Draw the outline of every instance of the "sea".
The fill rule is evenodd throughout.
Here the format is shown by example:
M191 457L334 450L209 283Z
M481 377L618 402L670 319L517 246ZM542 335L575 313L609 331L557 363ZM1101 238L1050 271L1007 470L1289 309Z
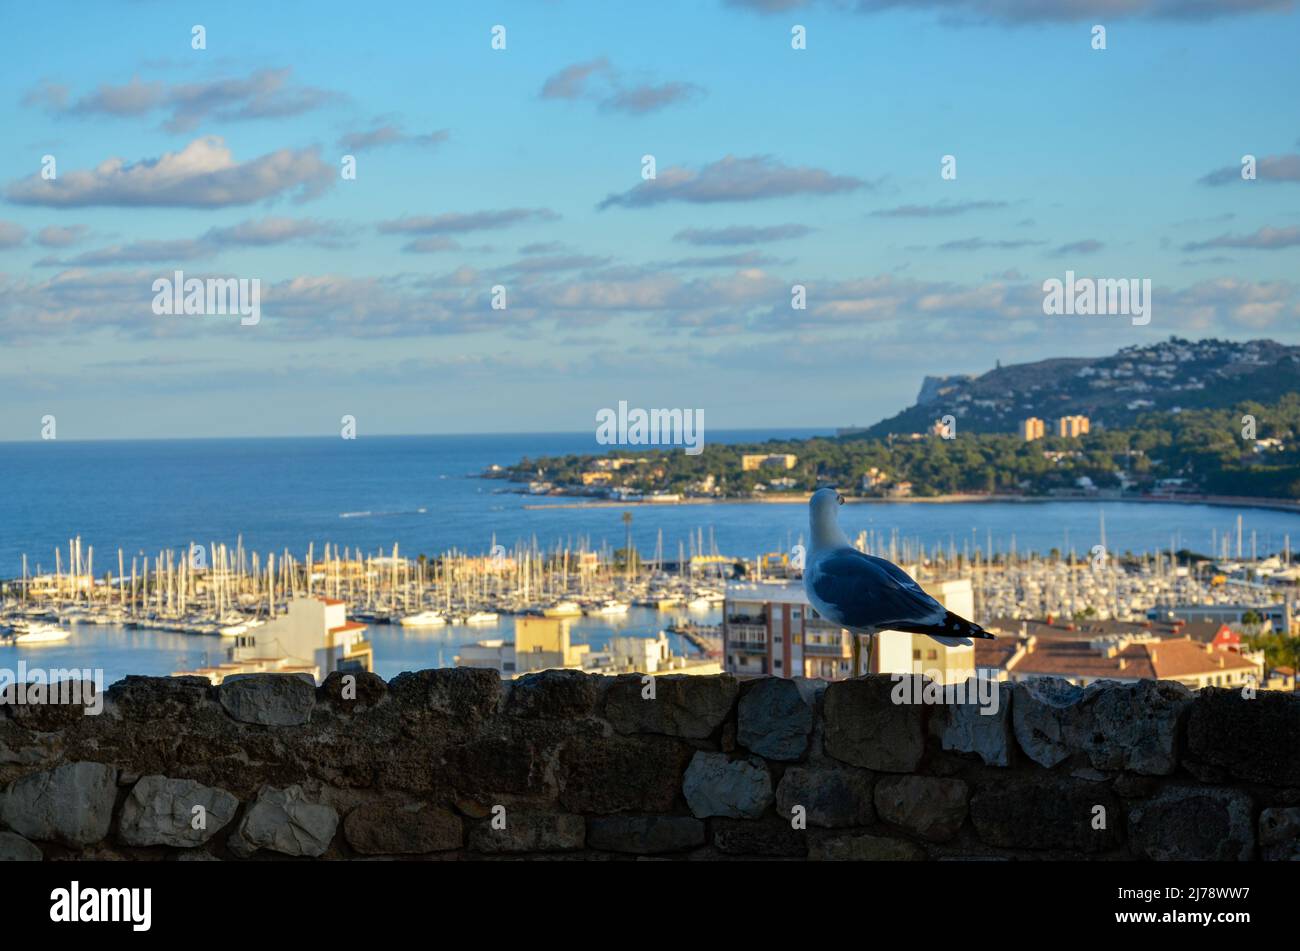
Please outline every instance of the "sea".
M163 548L183 552L193 543L242 543L247 551L305 554L309 543L388 554L395 543L407 558L446 552L487 553L495 545L622 547L625 542L624 512L632 513L632 542L646 560L660 543L666 561L702 542L704 551L745 557L789 549L807 538L806 506L800 503L726 502L703 504L581 504L579 500L523 495L518 484L480 477L486 468L530 458L604 451L588 434L506 434L132 441L0 443L0 577L19 577L25 553L30 572L54 570L56 547L67 565L67 540L80 536L84 550L93 545L95 574L116 571L117 555L154 557ZM1089 552L1103 537L1110 552L1191 549L1210 553L1226 533L1235 552L1239 516L1244 554L1276 552L1300 539L1300 514L1262 509L1104 501L1044 501L1040 502L878 503L845 506L840 519L851 538L859 532L949 549ZM107 684L129 673L156 675L221 659L221 638L78 624L70 640L42 647L0 647L0 667L14 668L20 656L31 663L103 668ZM377 672L388 678L404 670L451 665L459 644L512 634L508 617L496 628L450 626L422 634L380 624L371 629ZM615 634L656 634L672 617L634 607L625 618L576 620L572 638L597 646ZM735 443L829 435L828 429L710 431L710 442Z

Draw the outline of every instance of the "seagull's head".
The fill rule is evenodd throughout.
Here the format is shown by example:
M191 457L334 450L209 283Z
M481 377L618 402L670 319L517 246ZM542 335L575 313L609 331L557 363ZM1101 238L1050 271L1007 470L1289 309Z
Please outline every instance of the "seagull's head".
M826 487L814 492L810 500L810 518L815 536L819 528L825 529L836 525L838 506L844 504L844 498L834 488Z

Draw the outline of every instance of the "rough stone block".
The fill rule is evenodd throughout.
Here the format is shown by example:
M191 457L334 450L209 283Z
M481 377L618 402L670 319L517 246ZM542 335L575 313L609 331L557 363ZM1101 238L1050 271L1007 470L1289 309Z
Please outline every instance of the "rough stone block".
M1082 689L1059 678L1037 678L1016 684L1012 718L1017 742L1030 759L1049 769L1076 753L1084 753L1094 769L1123 770L1149 775L1169 775L1176 769L1179 727L1194 697L1189 689L1171 681L1143 681L1132 684L1099 682Z
M544 775L546 749L537 747L528 736L488 735L475 738L448 749L435 773L462 798L488 804L496 803L501 796L534 798L546 795L548 791Z
M110 828L117 791L117 768L94 762L74 762L20 778L8 786L0 811L0 818L10 829L30 839L56 841L69 846L88 846L104 839Z
M1300 786L1300 694L1259 690L1252 699L1244 697L1239 689L1205 688L1199 692L1191 708L1187 724L1187 758L1200 764L1216 768L1231 778L1283 787Z
M494 828L492 818L475 823L470 830L468 845L471 850L484 853L513 853L570 851L583 848L586 834L586 821L582 815L562 813L532 813L507 810L504 828Z
M766 678L744 685L741 690L738 711L738 743L758 755L771 760L787 762L799 761L807 755L814 720L812 706L795 681L781 678Z
M496 713L500 705L503 689L500 675L495 670L472 668L439 668L399 674L388 685L390 697L404 705L441 714L459 724L468 724L480 721Z
M978 754L986 765L1007 767L1011 763L1012 710L1014 686L1006 681L994 684L997 694L996 712L984 713L986 708L977 703L947 704L944 709L941 734L942 749L960 752Z
M328 849L340 821L336 810L330 806L307 801L301 786L294 785L282 789L263 787L256 800L246 812L237 829L228 839L228 845L237 856L246 857L260 849L266 849L290 856L319 856Z
M686 772L681 788L692 813L699 818L714 816L737 818L757 818L774 801L771 776L765 764L760 759L732 760L725 753L696 752Z
M1262 809L1259 820L1259 841L1263 858L1268 861L1300 861L1300 807Z
M318 689L318 701L325 704L342 713L352 713L372 709L382 701L388 690L387 683L376 673L364 671L348 672L332 671Z
M42 861L43 853L37 846L16 833L0 831L0 862L11 861Z
M109 701L121 716L135 721L162 720L175 720L192 717L196 711L212 699L213 687L208 678L197 676L173 677L154 677L130 675L110 686L106 692Z
M369 855L421 854L459 849L465 843L461 819L442 807L420 803L381 800L360 805L350 811L344 820L344 835L349 845L358 852Z
M246 723L273 726L294 726L308 723L316 698L316 687L311 678L290 674L248 674L228 677L217 687L218 698L222 706L233 719Z
M124 844L136 846L165 845L184 848L194 847L207 841L234 818L240 802L235 796L223 789L205 786L191 779L172 779L159 775L144 776L135 784L122 807L119 819L118 836ZM196 814L195 807L202 807L202 811Z
M1169 787L1153 798L1136 804L1129 811L1129 835L1134 853L1140 857L1161 861L1244 861L1254 857L1255 836L1252 799L1248 794L1230 789L1215 788Z
M791 767L786 770L776 790L777 813L780 818L791 819L795 806L803 806L809 826L829 828L868 825L875 821L872 799L872 773L848 767L840 768L815 768Z
M505 710L511 715L530 718L570 720L591 716L599 702L601 690L601 677L574 670L551 670L523 676L513 681Z
M651 733L697 739L708 738L723 723L734 705L738 690L737 682L731 675L701 676L675 674L655 677L648 686L639 675L618 676L606 690L604 715L619 733ZM645 694L652 685L654 690L653 700Z
M1120 801L1103 785L1073 780L1033 778L980 789L969 803L970 817L979 838L989 845L1015 849L1059 849L1090 853L1110 851L1122 843Z
M876 810L881 819L909 830L926 839L933 841L945 841L955 836L966 818L969 789L965 781L924 776L891 776L880 779L875 786L874 798Z
M576 738L566 743L559 756L561 781L560 802L567 811L602 814L625 812L649 813L670 811L678 800L682 786L682 779L693 750L680 740L668 737L648 736L633 738L615 735L610 737Z
M824 702L824 741L826 751L830 756L853 765L886 772L908 773L915 770L924 754L923 705L907 702L896 702L896 697L911 698L916 692L915 675L905 675L897 682L889 675L874 675L830 684L826 690Z
M105 698L101 697L94 681L66 678L49 683L28 683L21 685L8 681L0 693L0 715L7 711L12 720L31 732L56 732L74 725L81 717L98 715L96 711L102 713Z

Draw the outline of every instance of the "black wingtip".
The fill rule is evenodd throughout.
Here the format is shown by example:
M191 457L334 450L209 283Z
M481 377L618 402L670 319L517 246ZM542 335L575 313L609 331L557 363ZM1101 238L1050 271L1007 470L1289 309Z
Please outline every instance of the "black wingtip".
M945 632L951 632L957 636L982 639L995 639L995 635L987 631L977 624L946 610L942 626Z

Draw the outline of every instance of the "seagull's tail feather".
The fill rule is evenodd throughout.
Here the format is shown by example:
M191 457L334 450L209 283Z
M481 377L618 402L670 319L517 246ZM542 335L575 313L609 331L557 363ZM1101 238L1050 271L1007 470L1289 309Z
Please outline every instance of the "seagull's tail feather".
M904 622L891 624L890 629L911 633L924 634L933 638L948 646L968 646L972 643L971 638L992 639L996 637L973 622L969 621L954 613L945 610L942 619L937 623Z

